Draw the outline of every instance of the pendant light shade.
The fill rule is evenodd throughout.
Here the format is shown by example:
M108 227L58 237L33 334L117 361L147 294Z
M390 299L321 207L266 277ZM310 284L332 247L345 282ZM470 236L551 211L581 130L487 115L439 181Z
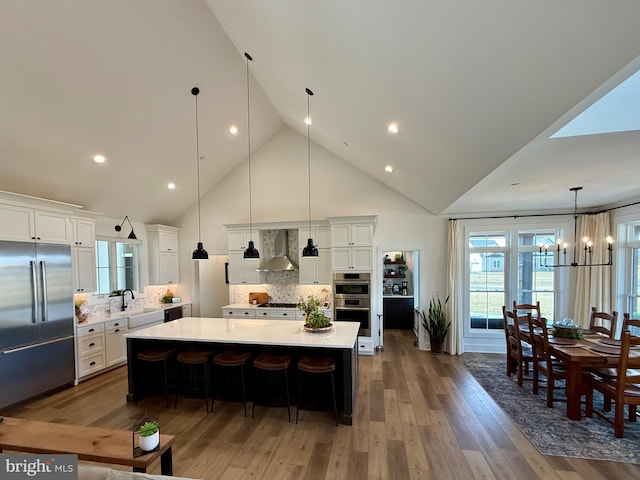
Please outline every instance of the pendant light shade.
M200 93L199 88L195 87L190 91L195 98L195 119L196 141L196 155L197 177L197 202L198 224L198 237L197 248L193 251L192 258L194 260L208 260L208 253L204 248L201 239L201 225L200 202L200 165L199 142L198 113L197 95Z
M311 121L309 104L309 100L313 93L309 88L305 88L305 92L307 93L307 117L305 122L307 126L307 152L308 174L308 208L309 234L310 238L307 239L307 245L303 248L302 255L304 257L316 257L319 255L318 250L313 243L313 239L311 237L311 174L310 167L311 169L310 158L310 129Z
M250 97L249 80L250 82L249 73L249 61L253 60L251 56L246 51L244 54L246 61L246 76L247 98L247 122L248 166L249 190L249 205L250 227L250 233L248 246L244 253L243 257L246 259L255 258L260 258L259 252L255 247L253 239L252 241L252 199L251 176L251 146L250 123Z

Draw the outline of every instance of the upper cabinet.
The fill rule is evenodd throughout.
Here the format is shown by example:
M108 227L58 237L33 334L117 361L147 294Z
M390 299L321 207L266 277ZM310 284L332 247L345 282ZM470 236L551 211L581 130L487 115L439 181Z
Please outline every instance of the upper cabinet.
M71 221L73 237L73 244L77 246L95 248L95 221L82 218L72 217Z
M361 216L357 217L332 217L328 218L331 228L331 270L336 271L371 271L373 267L373 237L377 216Z
M307 244L308 238L312 238L317 249L332 247L331 246L331 228L328 226L320 226L302 227L298 229L298 238L299 248L304 248Z
M262 235L259 229L229 229L228 234L229 255L228 278L230 284L260 284L264 282L264 273L256 271L262 259L244 259L244 251L247 247L250 240L253 240L256 249L264 254L262 250Z
M10 204L0 204L0 239L14 241L35 241L47 243L55 243L70 244L72 240L71 227L68 214L57 212L42 210Z
M71 250L74 282L74 291L81 293L88 293L97 291L96 267L95 244L95 220L77 217L71 217L70 221L73 241Z
M179 228L162 225L146 225L148 244L149 266L149 285L155 285L174 284L179 283Z

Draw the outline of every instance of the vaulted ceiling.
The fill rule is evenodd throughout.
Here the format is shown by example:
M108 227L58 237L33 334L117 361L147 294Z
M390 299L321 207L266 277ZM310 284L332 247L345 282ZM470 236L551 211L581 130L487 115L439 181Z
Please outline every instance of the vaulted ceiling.
M496 0L487 2L430 0L379 1L209 0L0 0L0 189L80 204L115 218L127 213L138 221L169 223L194 203L195 180L194 85L202 89L198 98L202 189L205 193L246 158L245 51L252 53L251 142L255 151L285 124L305 135L306 87L312 88L313 140L436 215L572 207L571 186L582 185L581 206L607 205L637 196L640 174L636 159L639 143L637 131L550 140L549 135L638 68L640 3L633 1L568 0L564 1ZM95 165L90 159L96 152L108 156L105 165ZM396 136L386 132L387 123L396 121L400 130ZM226 131L231 123L239 126L240 134L234 137ZM172 192L165 188L170 180L178 186ZM392 164L391 175L383 169Z

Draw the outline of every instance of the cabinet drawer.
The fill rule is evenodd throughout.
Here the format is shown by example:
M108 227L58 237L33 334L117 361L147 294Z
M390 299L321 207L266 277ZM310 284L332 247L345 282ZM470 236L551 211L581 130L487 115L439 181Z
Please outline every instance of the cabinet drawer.
M92 335L98 333L104 333L104 323L97 323L95 324L79 327L78 326L77 333L78 337L83 337L88 335Z
M104 334L100 333L98 334L85 336L78 339L78 354L81 356L104 350Z
M255 319L268 319L291 320L296 320L296 310L285 310L269 308L258 308L255 312Z
M83 377L89 374L96 372L105 368L105 355L103 351L98 353L79 358L78 363L78 377Z
M223 318L255 318L254 310L250 309L223 309Z
M358 337L357 341L358 351L359 355L374 355L374 350L373 339L369 337Z
M112 320L105 323L105 330L108 332L113 331L119 329L120 331L124 331L126 334L126 329L128 324L128 320L127 317L123 317L123 318L115 320Z

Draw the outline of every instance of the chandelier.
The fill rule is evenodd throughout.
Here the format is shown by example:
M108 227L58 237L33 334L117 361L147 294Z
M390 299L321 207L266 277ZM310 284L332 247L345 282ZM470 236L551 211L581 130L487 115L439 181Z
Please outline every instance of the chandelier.
M577 201L578 191L582 190L582 187L574 187L569 189L574 193L574 211L573 215L574 221L574 239L572 247L572 262L567 262L567 250L569 245L561 239L557 239L557 246L555 252L549 252L549 245L539 246L540 262L540 267L555 267L612 266L613 239L610 235L606 237L608 257L607 263L592 263L593 243L587 236L583 237L581 246L578 245L577 238L577 226L578 212ZM554 256L553 260L556 261L552 264L549 263L549 256ZM580 251L582 249L582 258L578 258L581 256Z

